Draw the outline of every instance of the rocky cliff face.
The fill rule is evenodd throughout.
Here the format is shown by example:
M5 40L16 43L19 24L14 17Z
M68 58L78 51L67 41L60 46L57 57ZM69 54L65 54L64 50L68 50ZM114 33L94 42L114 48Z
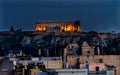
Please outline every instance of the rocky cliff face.
M108 51L109 47L109 46L113 48L109 49L114 52L120 52L119 48L120 44L119 46L120 42L119 44L120 39L118 38L114 39L110 38L112 39L100 39L102 38L96 35L97 36L87 36L89 35L83 36L72 36L66 35L68 36L62 35L56 35L52 33L46 34L42 35L44 34L29 35L31 34L27 35L22 33L18 34L12 34L4 35L0 35L0 49L5 51L5 55L6 54L10 51L8 50L14 50L16 52L18 50L24 50L22 51L28 54L33 54L35 52L36 54L38 49L42 49L43 52L45 52L48 48L51 53L52 54L56 54L52 51L55 51L55 48L58 52L58 56L60 52L61 54L63 49L64 48L70 43L77 43L81 48L81 45L83 41L87 41L90 46L99 46L100 48L105 50Z

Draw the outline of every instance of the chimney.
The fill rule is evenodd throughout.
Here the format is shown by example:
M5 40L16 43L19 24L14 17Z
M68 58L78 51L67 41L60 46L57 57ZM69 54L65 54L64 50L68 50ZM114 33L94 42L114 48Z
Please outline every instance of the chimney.
M66 68L67 56L67 50L68 49L64 48L64 56L63 60L64 64L64 68Z
M38 49L38 56L41 56L41 49Z
M47 56L49 56L49 49L47 49Z

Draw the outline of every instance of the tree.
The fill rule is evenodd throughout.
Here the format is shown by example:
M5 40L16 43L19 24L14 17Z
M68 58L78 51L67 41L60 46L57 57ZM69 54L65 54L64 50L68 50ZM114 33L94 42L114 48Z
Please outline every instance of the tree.
M94 31L92 31L88 32L89 35L94 37L99 35L98 34L98 33Z
M10 31L14 31L14 27L10 27Z

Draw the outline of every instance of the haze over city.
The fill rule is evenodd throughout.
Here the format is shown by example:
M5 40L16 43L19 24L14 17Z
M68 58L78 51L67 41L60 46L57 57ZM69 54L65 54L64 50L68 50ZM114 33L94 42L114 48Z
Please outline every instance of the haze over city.
M105 32L109 32L113 31L120 32L119 28L120 28L120 7L120 1L118 0L1 0L0 3L0 31L7 31L12 25L15 29L19 29L21 28L24 30L35 31L35 26L36 22L40 22L55 21L71 21L80 20L81 24L81 29L84 31L92 31Z

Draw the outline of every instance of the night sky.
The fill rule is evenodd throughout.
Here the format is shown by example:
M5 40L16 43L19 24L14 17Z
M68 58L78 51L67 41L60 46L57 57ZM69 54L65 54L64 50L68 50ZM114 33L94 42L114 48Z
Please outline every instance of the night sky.
M71 21L80 20L81 22L81 29L84 31L92 31L105 32L109 32L113 31L120 32L120 0L0 0L0 31L8 31L11 26L12 26L16 29L20 29L21 28L24 30L35 31L35 23L38 22L56 21Z

